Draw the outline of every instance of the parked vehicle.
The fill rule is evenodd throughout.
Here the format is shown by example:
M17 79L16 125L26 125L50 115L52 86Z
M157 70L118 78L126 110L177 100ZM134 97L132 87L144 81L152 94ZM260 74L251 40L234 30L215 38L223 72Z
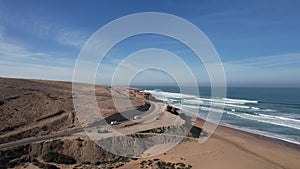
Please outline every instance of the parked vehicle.
M111 121L110 124L113 125L117 125L118 123L118 121Z
M100 129L96 131L99 133L108 133L108 129L106 128L100 128Z
M133 120L141 119L141 117L137 115L133 117Z

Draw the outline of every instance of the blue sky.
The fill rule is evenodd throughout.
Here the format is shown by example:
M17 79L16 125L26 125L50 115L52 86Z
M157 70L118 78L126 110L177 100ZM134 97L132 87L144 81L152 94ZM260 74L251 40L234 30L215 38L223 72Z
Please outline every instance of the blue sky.
M93 33L106 24L122 16L139 12L164 12L182 17L195 25L204 32L214 45L223 63L228 85L237 86L271 86L278 87L282 86L299 87L300 83L300 2L296 0L292 1L245 1L241 0L235 1L172 1L158 1L154 0L148 1L126 1L122 0L96 1L81 1L77 0L71 1L42 1L0 0L0 76L71 81L74 66L77 57L84 43ZM208 84L209 80L202 65L185 46L171 38L152 35L144 35L130 38L119 44L109 53L100 67L96 82L100 83L109 84L111 73L116 67L120 61L133 52L146 48L160 48L171 51L178 55L195 73L197 80L200 84ZM146 71L134 80L135 84L171 84L175 82L165 74L152 71ZM150 59L144 62L151 62ZM131 64L140 64L136 62Z

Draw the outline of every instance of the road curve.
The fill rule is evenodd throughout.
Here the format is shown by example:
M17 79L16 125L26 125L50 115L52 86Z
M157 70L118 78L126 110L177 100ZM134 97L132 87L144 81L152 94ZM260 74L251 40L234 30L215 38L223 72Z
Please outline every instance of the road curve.
M0 144L0 150L5 149L22 145L29 144L35 142L37 142L52 139L56 139L62 137L70 136L74 134L84 132L84 130L82 127L81 129L77 129L70 131L59 133L55 133L50 135L46 135L38 137L34 137L26 138L16 141L2 144ZM149 110L146 111L146 114L153 112L156 108L154 103L150 102L151 106L150 106Z

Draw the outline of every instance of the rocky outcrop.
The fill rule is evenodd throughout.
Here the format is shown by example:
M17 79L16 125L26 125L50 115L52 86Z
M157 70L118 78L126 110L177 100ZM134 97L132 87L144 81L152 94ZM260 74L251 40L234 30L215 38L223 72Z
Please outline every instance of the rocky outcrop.
M53 117L58 116L66 112L64 110L60 110L55 113L41 118L37 119L37 122L40 121L48 119Z
M197 138L202 137L206 135L202 130L203 129L193 126L189 126L189 129L187 125L177 126L173 126L161 127L143 131L127 136L112 137L110 138L99 140L98 144L105 148L110 152L124 156L128 156L137 157L141 155L148 149L156 145L163 144L167 144L178 143L182 141L189 140L192 138Z
M4 105L4 101L0 100L0 106Z
M7 98L3 99L6 101L14 100L20 98L20 96L18 95L14 96L11 96Z
M167 105L166 110L167 111L175 115L179 115L178 111L179 109L169 105Z
M145 111L149 110L149 109L151 105L150 103L146 102L146 103L142 105L137 107L137 110L140 111L144 112Z
M29 145L23 145L25 146L21 146L14 148L6 150L1 150L0 153L0 168L2 169L10 167L13 167L22 163L30 161L30 157L29 154L31 146Z
M108 152L90 140L78 139L75 140L69 139L64 140L58 140L48 141L21 146L5 150L0 150L0 169L5 168L12 167L28 162L34 162L38 158L42 158L47 157L48 161L49 159L48 157L54 154L58 155L62 157L68 157L68 161L73 158L77 163L82 163L86 162L95 163L103 161L111 161L120 157ZM60 158L61 161L65 158Z
M198 137L206 136L206 133L200 128L195 126L189 125L190 126L184 125L182 126L169 126L156 128L140 132L141 133L156 133L160 134L163 133L167 135L176 135L182 137L182 136L185 137L200 138Z

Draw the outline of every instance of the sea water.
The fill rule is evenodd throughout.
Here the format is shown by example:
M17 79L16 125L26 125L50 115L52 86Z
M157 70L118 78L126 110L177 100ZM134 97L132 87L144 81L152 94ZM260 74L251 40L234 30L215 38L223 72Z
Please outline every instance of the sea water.
M167 103L179 108L186 113L197 113L198 117L205 119L207 115L211 110L211 113L222 113L220 124L226 126L233 128L282 140L300 145L300 88L257 88L235 87L228 87L226 97L211 97L211 89L208 87L199 87L199 94L196 95L190 92L181 93L179 87L169 86L138 86L139 89L152 94L156 98L167 102ZM211 108L211 104L218 105L224 105L224 109Z

